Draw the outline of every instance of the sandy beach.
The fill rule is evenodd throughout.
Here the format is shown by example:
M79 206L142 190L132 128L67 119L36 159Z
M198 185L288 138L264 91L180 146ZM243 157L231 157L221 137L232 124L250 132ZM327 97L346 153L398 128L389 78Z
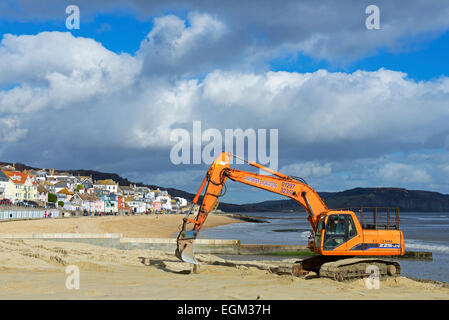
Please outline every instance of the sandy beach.
M0 233L122 233L124 237L142 238L172 238L179 232L184 214L174 215L152 215L118 216L70 217L64 218L0 222ZM206 221L203 227L205 228L234 223L239 223L243 221L232 219L226 216L220 216L211 214Z
M236 265L226 265L221 258L210 255L198 255L200 265L198 273L192 273L190 265L180 262L170 253L137 249L123 250L96 246L88 244L38 240L0 240L0 267L2 279L0 283L0 299L283 299L449 299L449 288L436 284L419 282L403 277L393 278L381 281L379 289L367 289L364 280L348 282L338 282L312 276L300 278L289 275L279 275L243 262ZM92 217L30 221L0 223L1 232L112 232L134 237L169 237L176 232L180 222L180 216L137 216L133 217ZM75 266L80 270L80 289L67 289L66 284L67 278L66 267ZM207 223L209 227L235 221L226 217L211 216Z

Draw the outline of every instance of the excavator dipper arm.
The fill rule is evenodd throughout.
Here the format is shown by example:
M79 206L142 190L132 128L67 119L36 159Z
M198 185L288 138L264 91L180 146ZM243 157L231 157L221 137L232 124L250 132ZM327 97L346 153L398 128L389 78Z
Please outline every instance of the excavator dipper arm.
M272 174L273 176L269 176L230 168L230 161L232 154L228 152L223 152L211 165L193 201L191 209L183 220L182 228L177 238L177 243L176 256L183 261L195 264L197 263L193 255L193 242L202 226L206 220L209 213L218 207L219 199L221 193L227 179L239 182L285 196L295 200L305 209L308 215L307 218L315 233L319 215L328 210L323 201L315 191L308 185L283 174L253 162L247 162L251 165ZM207 186L200 207L197 203L200 195L207 183ZM188 217L192 213L197 215L193 220Z

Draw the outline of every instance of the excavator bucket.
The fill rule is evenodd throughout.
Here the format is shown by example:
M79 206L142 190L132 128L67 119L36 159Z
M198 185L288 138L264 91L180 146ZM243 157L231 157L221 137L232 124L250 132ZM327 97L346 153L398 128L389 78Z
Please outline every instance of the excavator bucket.
M193 249L193 243L194 239L189 239L185 240L181 239L183 240L178 240L177 247L175 254L179 259L185 262L192 264L198 264L198 263L194 256Z
M175 253L176 257L181 260L188 263L194 264L198 264L197 260L194 258L193 247L193 243L196 237L196 231L192 230L186 230L188 224L192 223L187 217L191 214L196 215L199 211L199 205L193 203L186 217L183 220L183 224L180 232L177 238L177 247Z

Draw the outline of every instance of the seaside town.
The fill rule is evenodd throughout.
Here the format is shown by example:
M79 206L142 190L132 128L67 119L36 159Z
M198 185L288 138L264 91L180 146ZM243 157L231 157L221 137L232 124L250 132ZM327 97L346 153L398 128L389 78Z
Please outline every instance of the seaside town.
M64 172L57 172L53 169L27 170L19 171L12 165L0 166L0 205L5 205L35 208L59 209L63 216L68 215L82 215L86 216L97 215L163 214L182 213L187 207L188 203L186 199L179 197L173 197L165 190L153 190L147 187L133 185L121 186L113 179L95 180L90 176L77 176Z
M90 309L65 307L60 300L111 300L111 307L91 308L101 317L121 311L179 319L277 319L310 311L321 317L355 316L355 305L378 315L404 317L406 311L422 309L437 316L436 303L446 309L449 296L449 0L372 1L290 0L203 1L115 0L0 0L0 303L18 315L28 311L32 318L45 309L45 316L86 316ZM439 300L427 309L417 306L421 300ZM139 301L131 309L116 300ZM36 301L36 307L21 307L28 302ZM410 307L400 300L410 300Z

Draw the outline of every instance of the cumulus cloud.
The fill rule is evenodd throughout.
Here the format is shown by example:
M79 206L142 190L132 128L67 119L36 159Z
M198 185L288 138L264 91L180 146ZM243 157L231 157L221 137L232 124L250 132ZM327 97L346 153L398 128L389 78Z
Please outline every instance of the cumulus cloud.
M379 168L379 174L382 179L388 182L398 183L427 183L431 181L430 175L423 169L417 168L411 165L404 164L400 163L389 163Z
M64 131L73 134L71 127L79 128L81 123L95 135L78 134L82 143L98 143L95 136L105 139L99 132L108 132L109 145L119 144L131 148L168 148L170 130L179 127L190 127L193 120L202 120L204 126L219 129L250 128L279 129L280 139L291 145L318 150L321 155L327 154L326 144L335 143L345 144L354 143L354 150L345 150L346 157L353 156L357 147L375 141L377 150L396 144L422 145L438 135L447 135L449 83L447 78L418 82L408 79L404 73L381 69L373 72L333 73L321 70L312 73L215 71L208 73L204 79L171 79L145 73L142 69L146 57L143 52L135 56L110 52L93 40L58 32L45 32L32 36L5 36L0 48L0 75L9 74L11 81L2 76L3 84L16 84L13 88L0 91L0 112L6 116L14 115L31 130L35 130L33 121L43 116L43 111L54 110L55 117L69 116L75 121L73 125L63 124ZM181 26L181 39L187 34L203 34L199 25L215 23L209 18L194 16L201 21L189 27ZM155 27L160 29L163 24L180 23L170 15L169 21ZM153 55L159 48L152 48L148 54ZM169 50L162 44L162 51ZM249 116L237 116L243 112ZM192 28L200 31L186 31Z
M424 143L437 132L445 132L449 113L447 106L447 90L449 83L447 77L439 80L418 83L406 79L406 74L382 69L374 72L358 71L351 73L330 73L324 70L306 74L285 72L245 73L216 71L208 75L202 84L203 110L212 109L223 116L214 121L217 126L226 119L225 115L244 110L252 115L249 119L245 118L245 122L256 126L262 123L268 124L273 128L280 128L280 136L290 136L293 141L300 144L325 143L343 141L366 141L370 139L381 141L385 145L395 142ZM239 122L234 116L231 121Z
M20 123L18 119L10 118L3 118L1 119L0 120L0 142L5 143L13 143L21 139L26 136L27 130L27 129L20 128Z
M12 85L13 89L0 91L0 112L20 114L20 113L35 112L48 108L61 108L73 106L74 103L87 102L91 98L101 94L107 94L131 85L140 71L141 62L126 54L118 55L105 49L101 44L91 39L80 37L75 37L67 32L43 32L36 35L24 35L18 36L6 34L0 44L0 85Z
M219 41L227 30L225 25L219 20L208 14L192 12L188 16L187 22L174 15L170 15L154 18L154 26L147 36L142 42L138 52L138 56L143 59L146 72L151 74L158 73L169 73L182 74L186 72L193 72L198 73L198 69L203 70L204 67L216 64L217 60L217 56L209 49L220 46ZM188 21L189 26L185 25Z
M125 84L132 80L140 66L129 54L116 54L106 49L98 42L90 38L74 37L70 32L42 32L36 35L19 35L5 34L0 44L0 54L3 58L0 62L0 84L20 82L30 82L37 84L47 81L55 74L67 77L74 76L84 76L84 80L102 73L102 81L114 81L102 84L105 86L109 84L115 85Z
M309 178L314 178L327 176L331 174L332 172L331 164L329 163L321 164L316 162L308 161L307 162L290 164L291 165L283 166L279 171L290 175L298 176L306 179Z
M379 179L378 183L431 183L438 175L428 168L422 168L400 161L372 161L373 169L366 171L367 161L355 167L356 174L343 173L337 180L334 175L343 172L341 161L355 161L362 152L369 151L380 157L395 150L409 151L419 148L442 148L449 133L449 107L449 81L447 77L419 82L408 79L406 74L385 69L347 73L330 72L323 70L309 73L223 70L210 65L213 61L197 53L209 46L217 47L229 33L229 23L209 14L191 13L185 21L173 15L158 18L136 55L110 52L95 40L59 32L45 32L28 36L5 35L0 45L0 86L5 89L0 90L0 140L3 144L3 151L10 158L21 156L21 162L27 160L23 150L30 150L28 158L36 161L59 158L63 167L81 164L83 158L90 169L102 165L127 171L124 159L131 161L145 155L145 165L137 164L143 173L147 169L157 172L162 164L170 159L170 132L177 128L191 129L193 120L202 120L203 130L214 127L224 133L224 129L279 129L280 170L320 182L330 190L333 185L351 186L356 182L365 183ZM189 175L172 174L172 181L189 179ZM193 76L195 66L200 66L205 74ZM185 63L180 73L169 71ZM188 78L178 76L188 74Z

